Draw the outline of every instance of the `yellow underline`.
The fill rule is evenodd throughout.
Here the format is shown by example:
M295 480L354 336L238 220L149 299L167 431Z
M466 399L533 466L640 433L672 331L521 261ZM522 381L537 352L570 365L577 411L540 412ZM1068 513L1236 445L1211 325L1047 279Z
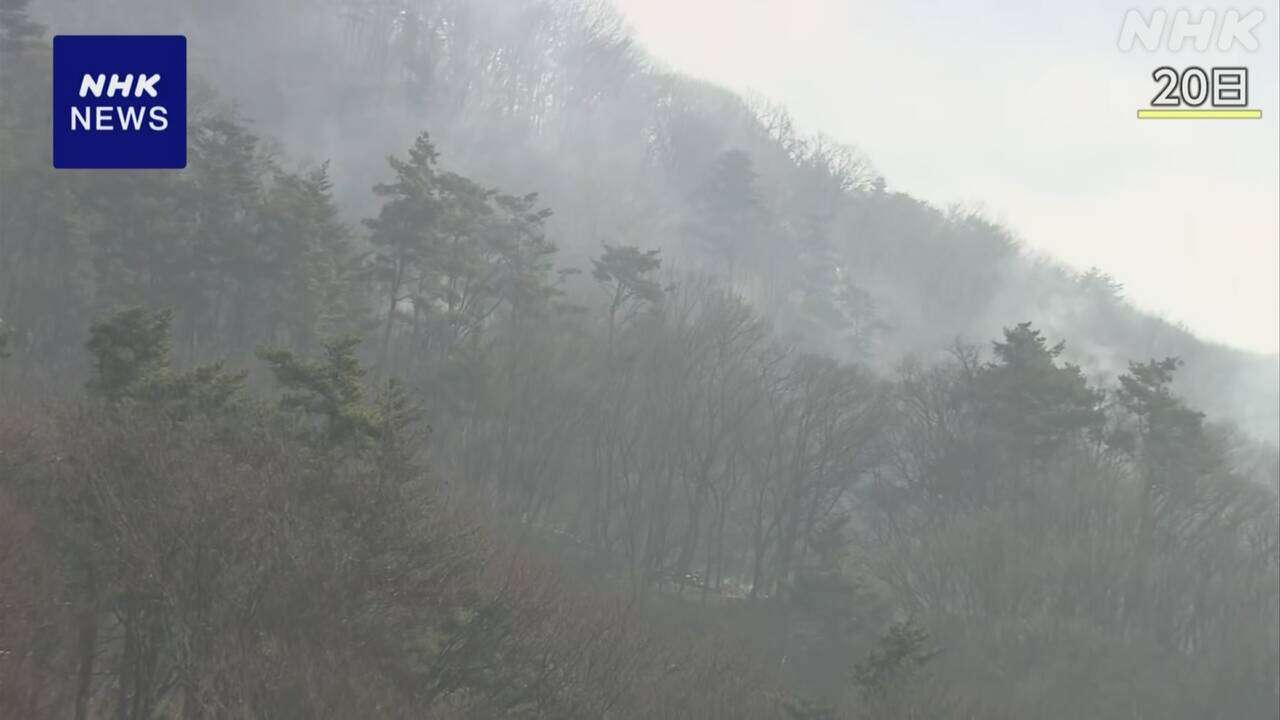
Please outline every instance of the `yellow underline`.
M1261 119L1262 111L1258 109L1200 109L1182 108L1180 109L1139 109L1136 116L1140 119Z

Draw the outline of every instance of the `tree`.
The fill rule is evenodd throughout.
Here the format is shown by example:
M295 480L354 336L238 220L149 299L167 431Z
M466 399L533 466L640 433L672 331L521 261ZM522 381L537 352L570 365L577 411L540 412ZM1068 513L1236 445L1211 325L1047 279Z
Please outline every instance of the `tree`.
M424 272L419 278L414 303L415 334L420 315L428 321L435 320L438 338L437 356L445 356L458 342L477 333L502 301L495 294L497 268L494 262L496 237L492 236L493 209L490 203L496 192L455 173L448 172L440 174L440 198L439 247L425 265Z
M271 371L284 391L280 401L281 410L292 413L299 413L304 420L319 421L321 425L316 440L324 446L358 445L379 436L379 422L374 408L364 402L363 379L366 373L355 354L361 340L357 336L326 339L322 344L322 357L313 361L300 358L290 351L281 349L264 349L259 352L260 357L269 364ZM400 404L397 398L393 405L398 411Z
M604 253L598 258L590 259L593 266L592 276L608 294L608 347L611 353L619 322L628 323L644 305L655 305L662 301L663 289L651 276L661 267L660 250L644 251L634 246L611 246L604 243Z
M854 667L853 680L867 702L882 702L895 693L903 691L903 686L909 682L938 655L939 650L931 646L929 633L912 618L893 623L877 641L876 645L867 658Z
M168 308L153 310L143 307L133 307L120 310L92 324L86 346L93 358L95 374L87 384L90 393L111 402L129 400L148 403L179 419L196 414L210 415L222 412L233 404L242 390L247 373L226 371L221 362L201 365L184 372L173 372L170 368L170 343L172 310Z
M546 309L552 298L560 293L551 278L557 246L546 237L545 223L553 214L549 208L539 207L539 196L535 193L517 196L498 192L492 199L494 214L491 240L497 273L493 283L494 294L514 313L539 312Z
M1101 407L1103 395L1090 387L1079 367L1069 363L1058 365L1056 361L1065 347L1064 342L1050 347L1043 335L1028 322L1004 329L1004 341L992 343L997 361L987 365L976 377L976 391L986 407L992 427L1012 440L1009 449L1018 456L1029 455L1040 460L1046 457L1068 438L1084 430L1098 428L1103 418Z
M1179 359L1170 357L1145 363L1130 363L1128 372L1119 377L1120 388L1116 391L1116 397L1121 406L1133 415L1137 423L1137 432L1144 458L1150 461L1165 459L1171 461L1165 470L1181 467L1193 472L1204 467L1200 461L1187 466L1186 461L1198 456L1203 457L1208 439L1204 431L1204 414L1190 408L1171 392L1172 375L1182 363Z
M690 231L714 263L723 263L728 277L733 281L737 266L743 258L750 257L765 217L764 207L756 187L757 175L750 155L738 148L720 153L713 162L704 180L693 192L690 198L691 214L689 225Z
M87 384L91 393L113 400L144 393L149 386L153 386L162 381L169 371L170 326L174 311L168 308L153 310L138 306L120 310L93 324L90 329L90 338L86 346L93 358L95 375Z
M271 297L268 306L272 340L278 343L277 334L281 332L291 345L304 354L309 353L318 338L353 332L359 329L363 299L359 297L356 281L357 266L350 245L350 230L339 218L339 212L332 195L332 184L326 163L304 173L287 173L276 170L264 198L263 217L263 237L270 250Z
M463 177L448 173L442 178L448 220L443 229L445 239L433 282L425 287L421 297L422 307L428 311L435 309L443 318L444 329L437 354L445 356L463 340L475 341L503 307L513 322L548 309L549 302L558 292L550 278L556 246L546 238L544 224L551 215L550 209L538 207L538 194L515 196L484 188Z
M400 303L413 297L405 291L417 282L428 282L427 263L437 259L442 224L447 210L441 195L441 181L437 167L439 155L426 133L422 133L415 140L404 160L392 156L387 159L395 175L394 181L373 186L375 195L384 199L377 218L364 220L370 232L369 242L374 246L373 267L385 292L383 325L379 364L384 373L389 371L391 339Z
M71 349L81 346L87 318L92 315L92 282L86 260L89 249L76 227L80 207L75 196L76 181L56 173L50 165L50 51L43 27L30 19L27 0L3 0L0 4L0 224L0 315L23 341L23 362L35 364L54 372L70 370Z
M267 243L262 243L262 202L263 180L271 166L261 151L259 138L236 116L218 112L193 123L190 142L190 192L182 193L181 213L190 222L188 234L178 249L178 269L185 281L172 290L180 295L173 302L181 308L179 336L184 336L189 355L196 356L201 339L235 352L246 352L265 339L268 331L265 314L272 285L280 280L272 272Z
M929 677L929 667L940 652L932 643L929 633L912 618L890 625L864 660L855 665L852 676L861 701L852 717L863 718L926 718L981 717L989 715L963 711L940 684L937 677Z

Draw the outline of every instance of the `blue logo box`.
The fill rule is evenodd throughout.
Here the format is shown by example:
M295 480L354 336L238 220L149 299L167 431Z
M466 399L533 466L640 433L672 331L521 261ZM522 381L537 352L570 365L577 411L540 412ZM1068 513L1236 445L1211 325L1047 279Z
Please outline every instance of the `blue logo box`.
M53 37L52 140L54 168L66 169L180 169L186 166L187 141L186 40L184 36L111 36L63 35Z

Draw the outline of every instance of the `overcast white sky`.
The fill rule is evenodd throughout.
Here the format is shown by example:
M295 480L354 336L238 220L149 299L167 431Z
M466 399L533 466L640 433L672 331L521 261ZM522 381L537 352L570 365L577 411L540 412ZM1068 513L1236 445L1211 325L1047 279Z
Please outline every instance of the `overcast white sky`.
M1122 281L1131 300L1208 338L1272 354L1280 348L1280 120L1277 36L1280 2L1187 4L1190 11L1261 8L1266 14L1258 51L1119 51L1117 41L1125 9L1185 6L1091 0L614 0L650 53L675 70L762 95L787 106L804 129L823 132L862 149L894 188L946 206L954 201L979 206L1010 227L1030 246L1083 269L1096 264ZM1138 121L1134 113L1156 93L1150 72L1162 65L1244 65L1250 68L1250 106L1263 110L1262 121Z

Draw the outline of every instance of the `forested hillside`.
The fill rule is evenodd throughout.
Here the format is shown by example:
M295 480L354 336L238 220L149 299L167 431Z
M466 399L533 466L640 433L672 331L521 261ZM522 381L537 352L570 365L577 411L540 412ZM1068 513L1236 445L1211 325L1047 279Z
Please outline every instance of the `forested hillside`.
M297 1L40 3L0 0L0 717L293 717L588 718L1271 718L1280 708L1280 462L1263 438L1277 426L1275 361L1209 345L1129 306L1104 272L1076 275L1027 255L1006 231L971 213L938 210L891 190L858 153L825 139L800 136L782 112L652 68L605 5L525 1ZM180 172L54 172L49 166L49 31L185 32L190 39L192 87L188 169Z
M838 140L806 135L780 108L661 70L661 61L644 56L605 0L226 0L213 4L151 0L99 0L87 3L39 0L36 14L59 32L186 32L190 37L191 67L225 103L234 103L255 133L287 149L286 167L330 161L336 196L347 218L363 217L377 208L368 189L383 178L386 155L402 152L422 130L429 130L455 170L518 194L535 190L556 213L547 223L567 265L584 268L603 242L662 249L669 265L733 276L735 287L779 327L816 349L890 368L906 353L936 355L957 337L977 343L1015 322L1033 320L1050 335L1072 338L1066 353L1093 378L1112 382L1131 360L1177 355L1187 363L1175 386L1214 419L1235 421L1254 436L1273 442L1280 434L1280 361L1202 342L1183 329L1134 310L1104 274L1078 274L1021 249L1010 232L962 209L938 209L892 190L894 178L880 178L862 154ZM962 175L972 169L939 167L937 172Z

